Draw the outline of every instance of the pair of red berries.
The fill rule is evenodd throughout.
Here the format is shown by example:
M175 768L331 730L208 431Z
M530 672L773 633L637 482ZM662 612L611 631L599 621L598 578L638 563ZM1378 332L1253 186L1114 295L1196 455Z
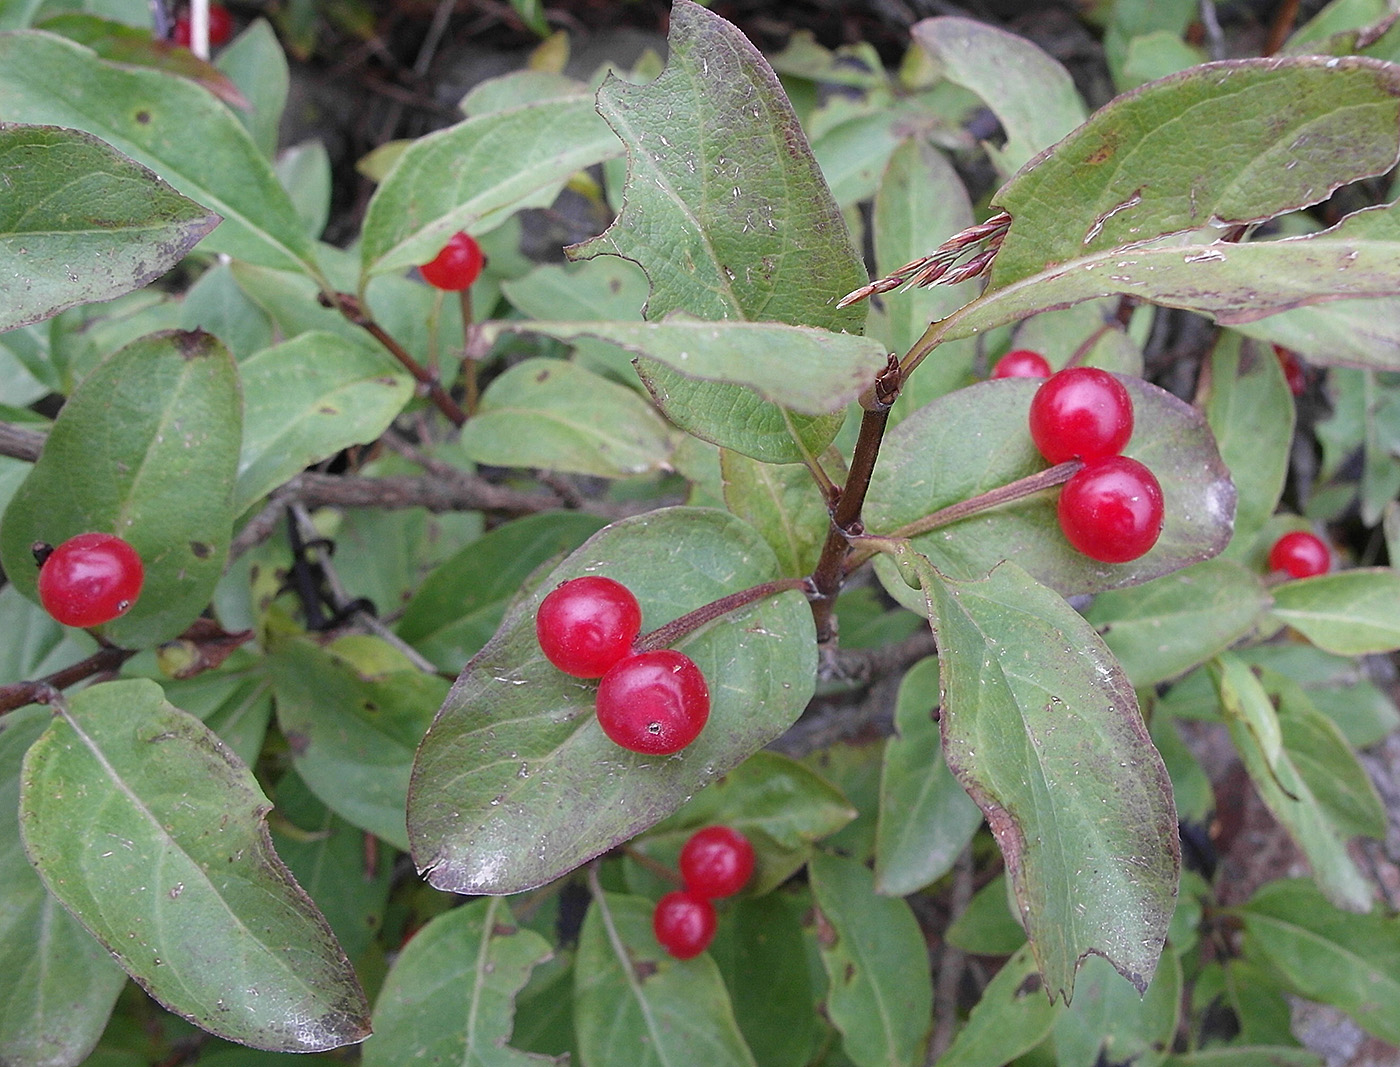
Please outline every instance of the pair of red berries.
M211 46L219 46L231 39L233 32L233 19L227 8L217 4L210 4L208 11L208 41ZM172 32L172 39L175 44L188 48L192 40L192 21L189 14L179 16L175 21Z
M1296 580L1326 574L1331 569L1331 556L1327 545L1314 534L1304 531L1293 531L1280 537L1271 548L1268 558L1270 570L1284 572Z
M1086 556L1103 562L1120 563L1136 559L1148 552L1159 538L1164 518L1164 500L1159 481L1144 464L1120 454L1132 436L1134 421L1132 399L1124 385L1113 375L1097 368L1071 367L1049 376L1032 399L1029 415L1029 432L1038 450L1052 465L1078 458L1085 464L1062 488L1057 510L1060 526L1070 544ZM1016 367L1030 366L1039 354L1022 351L1008 354L998 366L1017 356ZM1003 377L1037 376L1012 369L999 374Z
M755 863L754 848L743 834L727 826L711 826L698 831L688 839L680 854L679 863L684 889L665 894L658 902L653 915L653 930L658 943L673 957L683 960L692 958L705 950L713 939L718 919L712 900L730 896L742 889L752 875Z
M693 742L708 721L710 700L707 684L698 666L685 654L668 648L639 652L632 650L641 627L641 611L635 596L623 584L602 576L587 576L565 582L545 596L536 614L536 634L542 652L555 667L578 678L600 678L595 707L600 727L613 742L631 751L655 755L673 754Z
M109 534L92 532L78 535L65 541L56 548L43 543L36 544L33 551L40 567L37 589L41 605L56 620L64 625L83 628L103 625L128 611L139 595L144 581L144 566L135 549L123 539Z
M459 231L450 239L433 260L418 267L424 279L433 287L447 291L460 291L468 289L478 278L485 264L485 257L477 241L464 231Z

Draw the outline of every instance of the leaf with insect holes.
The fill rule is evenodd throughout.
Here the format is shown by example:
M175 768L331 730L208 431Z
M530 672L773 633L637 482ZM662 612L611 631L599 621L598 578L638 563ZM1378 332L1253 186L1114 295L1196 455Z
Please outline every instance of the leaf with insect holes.
M1019 911L1051 998L1071 999L1078 963L1089 953L1102 955L1142 993L1153 977L1175 903L1180 860L1176 810L1166 769L1150 740L1129 681L1096 632L1064 600L1008 561L977 582L944 578L915 552L904 555L926 598L925 610L939 642L943 700L941 721L946 762L983 811L1005 859Z
M978 578L1004 559L1013 559L1038 580L1067 595L1139 583L1218 554L1230 538L1236 493L1201 414L1169 393L1134 377L1120 377L1135 404L1135 432L1124 453L1146 464L1160 481L1165 501L1165 525L1156 546L1138 561L1111 565L1087 558L1070 546L1060 530L1056 510L1058 490L1052 489L915 536L912 544L949 577ZM1030 402L1040 383L1030 379L1002 379L981 383L937 399L887 433L865 506L864 519L871 533L888 534L933 512L1047 468L1026 430ZM903 583L888 560L879 559L875 568L891 594L913 610L922 610L922 600Z
M499 631L464 670L419 747L409 794L408 829L416 863L433 885L458 892L507 894L548 882L665 817L691 796L783 732L802 713L815 685L816 646L811 612L802 594L790 591L763 598L688 635L675 646L696 661L709 683L712 703L708 726L691 746L665 758L626 751L605 738L594 715L596 684L566 676L544 659L535 634L534 613L542 597L564 579L600 573L628 585L641 603L646 631L724 596L776 578L779 570L771 549L754 530L726 513L710 509L670 508L614 523L586 542L508 614Z
M1338 186L1391 169L1400 153L1400 68L1371 59L1309 57L1231 60L1194 67L1114 98L1071 134L1029 164L993 197L993 205L1010 213L1013 219L991 270L989 290L1000 290L1053 268L1178 233L1259 222L1323 200ZM1181 167L1189 159L1211 161L1208 167ZM1206 292L1215 287L1207 274L1198 283Z
M177 192L154 173L88 133L54 126L24 126L0 122L0 173L5 174L5 198L0 203L0 331L38 322L80 303L106 300L145 286L174 265L219 223L218 216Z
M264 818L271 807L251 773L201 722L167 703L156 683L141 679L103 683L81 691L26 754L22 771L20 809L26 851L48 887L149 993L171 1010L220 1037L267 1050L310 1052L358 1042L368 1035L368 1004L351 967L321 914L274 853Z
M37 574L30 548L36 542L58 543L85 531L109 531L125 538L141 556L146 571L142 593L128 612L103 626L106 639L128 648L150 647L175 637L205 609L222 572L232 532L231 497L239 455L241 403L236 372L230 352L214 336L198 331L170 331L142 337L111 355L85 377L61 410L39 459L7 507L0 523L0 556L9 579L26 596L36 598Z
M672 10L667 69L655 82L638 87L611 76L599 91L599 109L627 147L629 167L622 212L605 233L570 249L576 259L611 253L635 261L646 273L651 287L645 315L655 321L677 310L700 319L775 322L857 334L864 315L858 310L835 308L834 298L864 281L862 264L791 106L769 64L734 26L689 0L677 0ZM698 436L768 462L801 462L803 447L816 454L830 443L836 424L804 436L802 448L792 441L781 410L734 384L690 381L658 362L643 357L638 370L673 422ZM762 455L748 439L762 425L765 442Z

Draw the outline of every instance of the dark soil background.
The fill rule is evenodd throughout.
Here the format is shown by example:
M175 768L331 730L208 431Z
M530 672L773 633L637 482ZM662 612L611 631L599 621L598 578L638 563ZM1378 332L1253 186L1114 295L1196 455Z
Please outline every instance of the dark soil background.
M325 239L343 244L356 234L373 186L355 171L355 161L386 141L416 136L461 119L455 104L478 81L523 67L541 41L503 0L401 0L348 7L352 0L316 0L314 45L293 48L292 94L282 132L284 145L319 138L331 153L335 180L332 218ZM829 48L869 41L888 66L896 66L909 46L911 27L922 18L949 14L980 18L1026 37L1066 65L1092 107L1113 95L1101 43L1079 5L1002 2L955 4L918 0L714 0L710 8L736 24L764 53L776 52L801 28ZM1223 730L1197 724L1191 742L1216 784L1218 818L1210 833L1220 861L1218 885L1225 904L1241 901L1264 881L1307 873L1302 858L1253 793ZM649 47L664 56L670 4L661 0L562 0L544 7L549 26L569 32L571 74L589 78L607 60L627 68ZM1324 6L1320 1L1207 3L1190 33L1215 58L1265 54L1290 30ZM1392 910L1400 906L1400 735L1393 735L1362 756L1392 814L1388 840L1358 846L1357 855ZM1334 1067L1400 1067L1400 1050L1369 1037L1345 1016L1326 1008L1299 1004L1295 1010L1294 1031ZM1147 351L1149 373L1169 388L1188 397L1211 335L1208 323L1182 313L1168 313ZM546 261L562 261L562 245L599 233L610 220L566 199L549 211L531 212L526 224L527 255ZM1306 493L1311 425L1327 411L1324 373L1314 369L1300 407L1300 435L1291 494ZM1369 657L1365 665L1375 681L1400 699L1395 657ZM234 2L229 6L240 24L269 11L260 5ZM1375 533L1355 525L1352 548L1362 557ZM891 701L893 686L875 684L867 700ZM867 725L880 718L867 707L852 718ZM818 723L811 728L831 741L833 733ZM829 728L842 708L823 716Z

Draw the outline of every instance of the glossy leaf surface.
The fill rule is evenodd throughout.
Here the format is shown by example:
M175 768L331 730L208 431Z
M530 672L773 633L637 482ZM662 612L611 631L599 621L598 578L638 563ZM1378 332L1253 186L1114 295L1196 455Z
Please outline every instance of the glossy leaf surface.
M82 1063L101 1036L111 1009L126 981L126 974L46 889L25 855L18 819L8 816L19 804L21 763L28 748L50 725L52 712L37 706L12 712L0 719L0 894L6 905L0 912L0 967L7 978L0 986L0 1063L51 1066Z
M239 514L298 472L352 445L375 441L412 396L412 380L387 353L367 344L352 344L334 334L312 331L257 353L241 363L239 370L244 393L245 417L234 512Z
M700 1061L711 1067L754 1067L755 1062L738 1029L728 994L714 961L705 953L684 962L673 959L657 944L651 928L652 901L642 898L609 893L594 897L583 924L575 966L575 1024L582 1063L594 1065L625 1063L632 1067L668 1067Z
M415 860L434 885L460 892L514 893L549 881L655 822L787 728L806 706L815 682L815 643L811 613L802 595L791 591L765 598L685 637L674 646L692 658L709 681L712 704L708 726L696 742L668 758L626 752L604 737L594 714L595 686L562 674L544 659L535 636L534 611L544 593L569 577L598 573L625 583L640 600L645 632L720 597L774 578L778 569L771 550L750 527L720 511L673 507L615 523L591 538L509 613L500 629L459 678L418 751L407 817Z
M1014 564L1006 562L982 581L962 582L922 572L943 666L942 727L947 763L984 812L1003 854L1021 914L1051 997L1070 998L1077 962L1091 951L1105 957L1141 991L1150 983L1174 905L1179 864L1177 821L1166 771L1148 736L1130 683L1100 638L1072 608Z
M107 639L126 647L148 647L177 636L206 606L223 567L233 519L230 503L240 439L241 403L233 360L219 340L206 333L173 331L144 337L113 354L88 375L64 406L31 473L9 504L0 527L0 558L12 583L33 598L38 577L29 548L36 540L55 545L83 531L110 531L126 539L141 556L145 570L143 593L129 612L102 627Z
M167 1007L221 1037L273 1051L314 1051L357 1042L368 1034L368 1007L352 970L319 912L272 850L264 818L270 807L250 772L197 720L165 703L158 685L138 679L95 686L73 696L71 714L61 715L27 753L22 772L20 809L26 850L48 886L141 984Z
M860 1067L922 1064L933 994L925 941L911 909L903 899L875 896L872 874L857 861L818 852L809 863L809 872L815 901L826 924L818 938L823 964L828 976L827 1013L842 1034L845 1053Z
M64 126L85 130L160 175L178 191L225 219L203 246L272 268L316 272L312 247L287 196L268 163L231 110L200 87L180 77L160 71L127 67L102 60L87 48L51 34L29 31L0 34L0 112L10 121Z
M1230 539L1236 492L1202 417L1187 404L1137 378L1122 379L1133 401L1137 428L1124 453L1147 465L1162 485L1166 516L1161 538L1148 554L1128 564L1104 564L1079 554L1063 537L1056 513L1058 490L1049 490L915 537L912 544L948 576L976 579L1004 559L1013 559L1038 580L1065 594L1091 592L1147 580L1216 555ZM871 533L887 534L934 511L1046 468L1027 431L1027 411L1039 383L1028 379L1001 379L972 386L932 402L887 433L863 514ZM879 560L876 568L890 593L914 610L922 610L922 602L896 577L888 563Z
M516 925L505 900L488 897L442 913L414 935L397 960L377 1000L373 1018L376 1033L364 1044L363 1061L368 1067L394 1067L426 1057L429 1062L452 1063L482 1067L537 1067L558 1062L553 1058L524 1053L508 1046L515 1016L515 998L529 978L531 971L550 956L550 946L539 934Z
M0 166L9 178L0 218L0 331L38 322L79 303L104 300L144 287L171 267L218 224L218 216L176 192L151 171L125 157L88 133L50 126L23 126L0 122Z

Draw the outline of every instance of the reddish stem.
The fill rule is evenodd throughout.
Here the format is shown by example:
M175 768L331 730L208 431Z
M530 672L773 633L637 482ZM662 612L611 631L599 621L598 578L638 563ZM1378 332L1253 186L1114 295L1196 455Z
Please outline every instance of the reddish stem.
M764 598L790 590L808 591L808 578L786 578L760 584L726 596L704 605L637 639L633 647L633 652L647 652L670 647L690 633L723 616Z

